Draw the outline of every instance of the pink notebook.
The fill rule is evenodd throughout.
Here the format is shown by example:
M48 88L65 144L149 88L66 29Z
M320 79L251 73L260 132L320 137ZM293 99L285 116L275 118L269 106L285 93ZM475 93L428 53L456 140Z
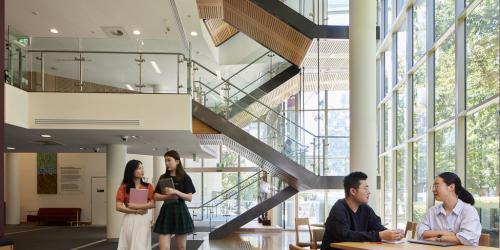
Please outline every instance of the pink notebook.
M131 188L130 190L129 203L140 204L145 204L147 203L148 193L148 189L141 189Z

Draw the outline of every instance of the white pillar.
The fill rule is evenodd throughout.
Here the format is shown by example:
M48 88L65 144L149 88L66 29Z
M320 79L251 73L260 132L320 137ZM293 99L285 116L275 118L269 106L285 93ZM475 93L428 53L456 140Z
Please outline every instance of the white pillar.
M350 82L350 171L362 171L368 175L368 184L372 193L370 200L370 205L376 210L376 187L377 165L378 160L377 156L376 131L377 127L376 120L376 9L376 0L367 0L357 1L349 1L350 24L349 29L349 60Z
M110 144L112 145L107 145L106 161L106 165L107 209L107 240L118 240L121 227L123 215L122 213L116 211L116 202L115 204L116 193L121 183L123 176L124 170L126 165L127 147L126 145Z
M153 184L156 188L156 183L157 183L160 176L165 173L166 170L163 156L154 156L153 161ZM156 202L154 212L153 221L155 221L159 214L163 202Z
M6 192L6 224L15 225L20 224L21 209L20 202L20 155L16 153L6 153L6 179L7 185L5 190Z

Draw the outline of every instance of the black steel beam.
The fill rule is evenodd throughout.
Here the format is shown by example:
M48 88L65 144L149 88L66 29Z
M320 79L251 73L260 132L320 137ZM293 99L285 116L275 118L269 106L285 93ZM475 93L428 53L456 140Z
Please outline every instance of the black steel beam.
M258 100L266 94L270 92L296 75L300 73L300 68L295 65L291 65L286 69L266 82L256 89L248 94L231 106L230 118L232 117Z

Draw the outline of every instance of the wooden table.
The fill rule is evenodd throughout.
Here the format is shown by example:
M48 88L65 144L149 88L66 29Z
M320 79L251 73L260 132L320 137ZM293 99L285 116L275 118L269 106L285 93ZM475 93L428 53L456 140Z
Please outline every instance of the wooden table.
M331 243L330 247L341 249L350 250L375 250L384 249L407 250L420 250L424 249L429 250L444 250L449 249L472 250L486 250L499 249L492 247L484 247L480 246L476 247L472 246L458 246L442 247L438 246L409 243L408 242L399 244L395 244L376 242L341 242L339 243Z

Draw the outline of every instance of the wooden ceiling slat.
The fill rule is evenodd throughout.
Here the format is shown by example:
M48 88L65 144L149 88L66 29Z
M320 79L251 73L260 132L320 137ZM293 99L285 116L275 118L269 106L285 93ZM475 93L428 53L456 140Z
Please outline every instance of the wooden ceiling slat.
M211 37L216 47L220 45L229 39L233 36L238 32L238 30L232 26L228 24L221 19L205 19L204 22Z
M296 65L301 65L312 41L312 40L268 12L248 0L197 0L200 18L205 19L220 19L246 34L287 60Z

